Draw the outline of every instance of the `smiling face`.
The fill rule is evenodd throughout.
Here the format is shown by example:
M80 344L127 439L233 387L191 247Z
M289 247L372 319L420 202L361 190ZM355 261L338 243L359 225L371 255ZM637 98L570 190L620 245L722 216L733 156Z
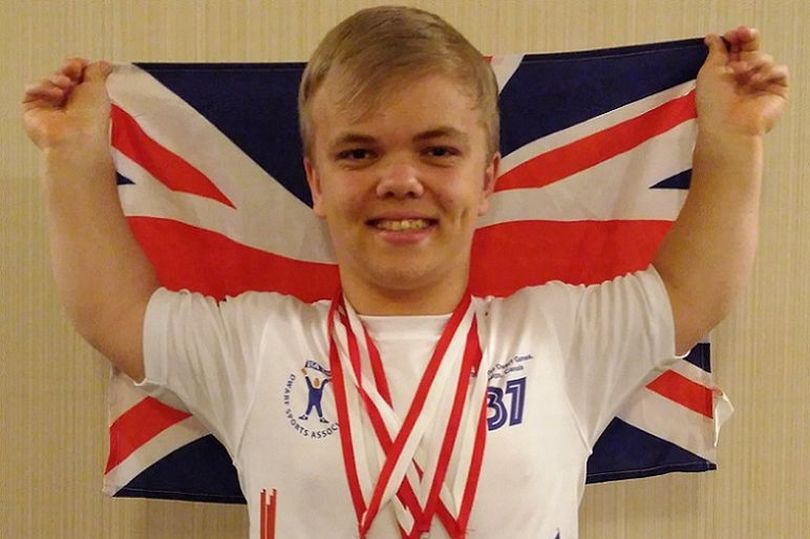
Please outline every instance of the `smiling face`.
M316 93L312 104L313 149L305 164L316 213L327 220L344 290L355 309L364 314L434 314L452 311L466 288L472 239L477 217L486 211L497 172L499 155L488 155L486 129L472 98L448 75L430 74L395 85L384 93L379 105L365 115L334 105L339 102L340 78L330 76Z

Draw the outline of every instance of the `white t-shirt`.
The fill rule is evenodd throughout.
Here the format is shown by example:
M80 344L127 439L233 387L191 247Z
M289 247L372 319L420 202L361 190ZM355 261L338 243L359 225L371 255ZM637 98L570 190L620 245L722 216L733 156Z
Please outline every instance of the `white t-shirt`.
M653 267L597 286L571 286L556 282L524 289L507 298L474 298L481 344L488 367L488 390L499 396L490 405L485 454L467 533L468 538L577 538L577 512L584 484L587 459L595 442L625 398L675 358L672 314L666 291ZM210 428L231 454L250 513L251 538L259 539L259 498L262 490L275 491L277 537L357 537L357 524L344 469L334 396L328 375L327 300L308 305L286 295L250 292L222 302L187 292L175 293L160 289L149 302L144 329L145 382L141 385L157 397L168 389ZM380 351L397 413L404 413L447 317L363 317ZM371 527L370 538L400 537L393 511L385 505ZM447 537L440 522L434 518L430 537Z

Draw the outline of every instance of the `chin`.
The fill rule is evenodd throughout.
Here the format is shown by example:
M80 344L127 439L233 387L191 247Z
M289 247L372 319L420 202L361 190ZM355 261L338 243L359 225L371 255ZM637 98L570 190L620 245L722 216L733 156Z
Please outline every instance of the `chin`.
M379 268L374 272L377 281L385 285L386 288L401 290L405 290L417 288L421 288L430 278L431 271L408 262L394 265L383 268Z
M408 257L395 257L397 259L381 261L381 263L371 264L367 266L369 278L383 289L402 291L414 290L423 288L438 280L444 279L446 271L424 260L419 260L418 255Z

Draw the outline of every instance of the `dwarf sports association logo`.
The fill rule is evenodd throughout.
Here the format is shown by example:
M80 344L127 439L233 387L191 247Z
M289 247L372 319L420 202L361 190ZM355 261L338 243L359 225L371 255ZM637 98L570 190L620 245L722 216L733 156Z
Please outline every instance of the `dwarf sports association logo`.
M314 439L322 439L338 432L338 425L334 418L326 414L323 409L324 393L327 388L332 383L331 372L320 364L312 360L307 360L299 373L290 373L286 381L283 392L283 399L286 415L290 425L302 436Z

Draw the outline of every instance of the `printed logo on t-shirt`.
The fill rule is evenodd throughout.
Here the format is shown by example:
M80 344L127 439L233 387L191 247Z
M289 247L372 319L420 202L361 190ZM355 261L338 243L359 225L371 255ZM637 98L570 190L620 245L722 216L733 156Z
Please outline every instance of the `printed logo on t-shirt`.
M285 384L283 392L283 401L287 418L291 427L304 437L315 439L323 439L338 432L338 425L334 418L327 416L324 412L322 404L325 391L332 381L330 371L315 361L308 359L298 373L290 373Z
M530 354L518 354L510 357L504 362L494 364L487 372L488 379L487 396L487 427L490 432L506 426L520 425L523 421L524 414L527 378L526 374L525 363L535 357Z

